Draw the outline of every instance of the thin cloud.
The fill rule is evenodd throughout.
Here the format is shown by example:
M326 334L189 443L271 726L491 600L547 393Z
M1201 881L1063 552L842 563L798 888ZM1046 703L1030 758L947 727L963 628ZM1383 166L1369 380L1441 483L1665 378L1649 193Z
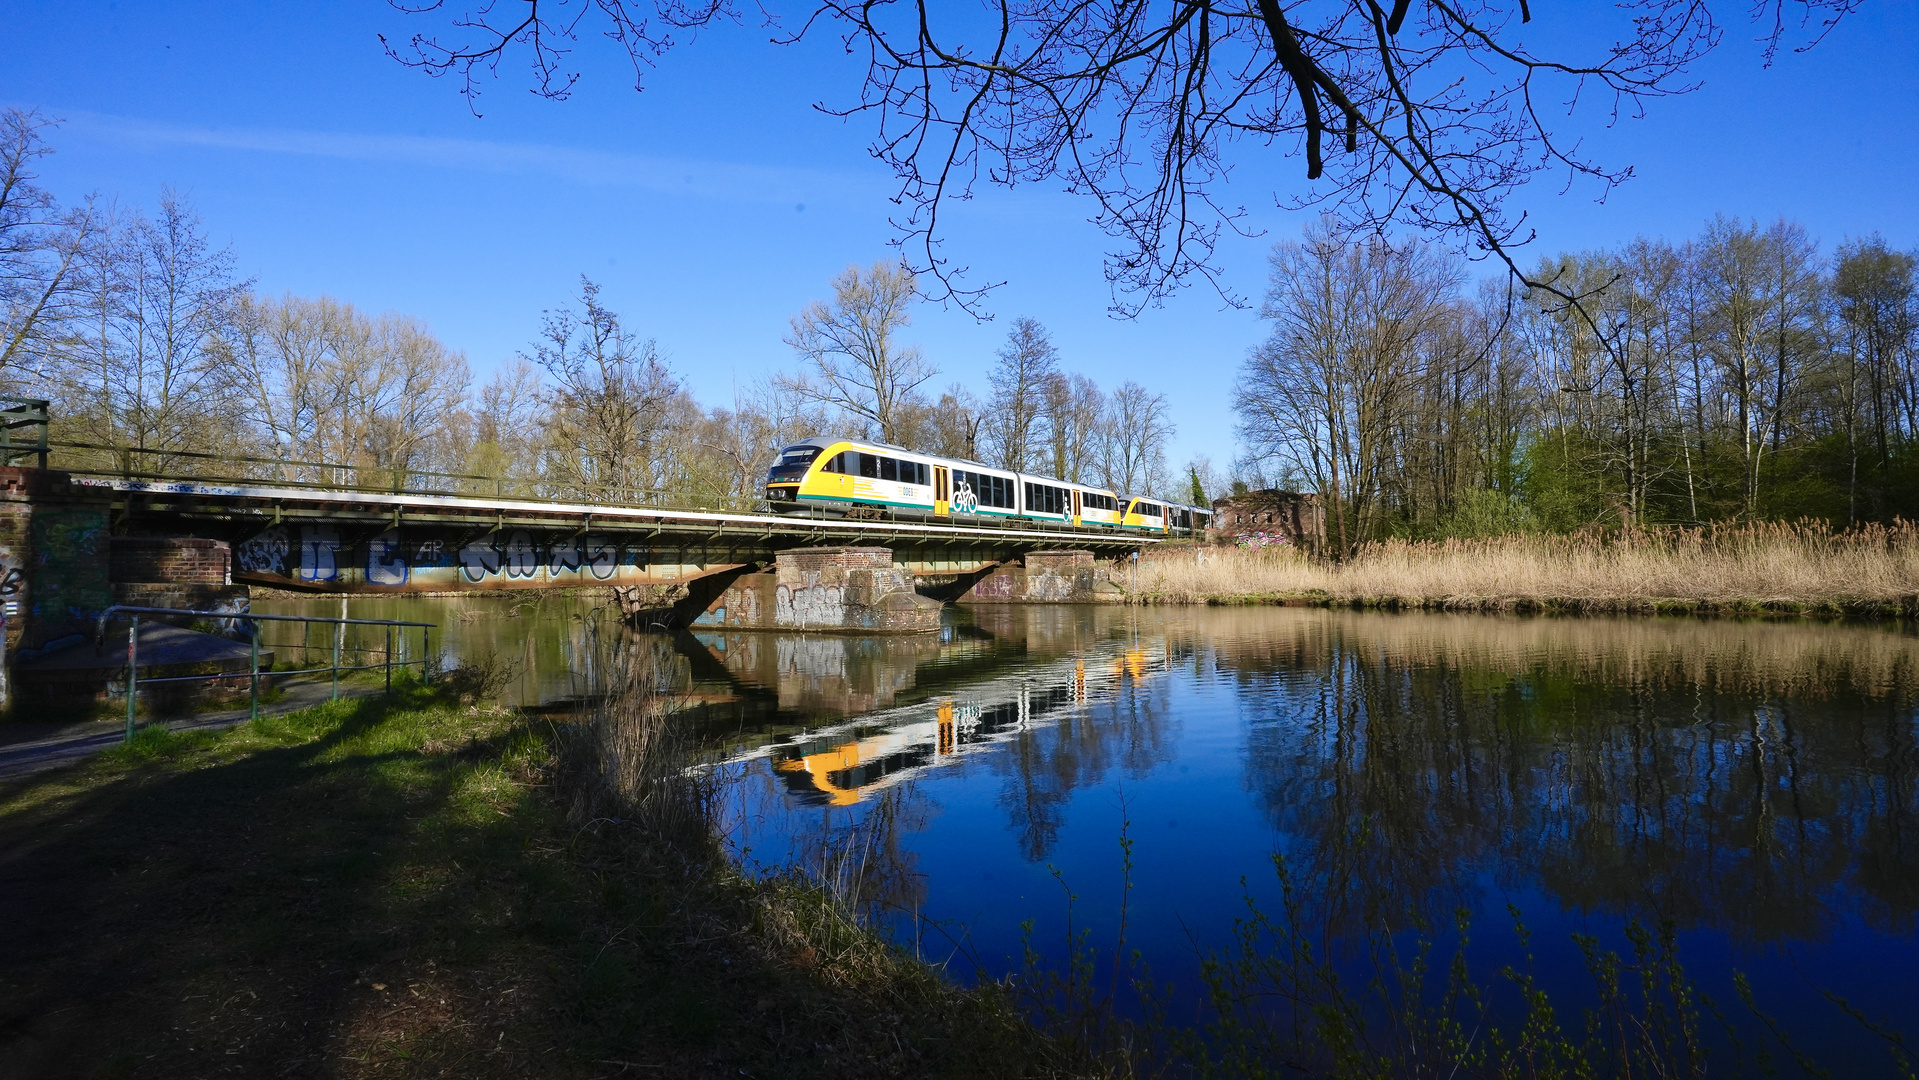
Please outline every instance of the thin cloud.
M892 192L874 176L812 170L765 167L591 150L561 146L408 135L378 135L253 128L204 128L87 112L43 110L64 119L65 134L146 147L187 147L412 165L463 171L546 176L581 184L633 188L663 194L745 203L770 204L837 201L850 194L884 197Z

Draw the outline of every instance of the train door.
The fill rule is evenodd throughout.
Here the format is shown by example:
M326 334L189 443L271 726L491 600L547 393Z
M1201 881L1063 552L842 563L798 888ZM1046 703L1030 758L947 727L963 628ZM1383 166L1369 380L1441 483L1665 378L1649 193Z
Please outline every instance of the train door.
M950 472L946 466L933 465L934 507L933 513L937 517L946 517L950 515L949 501L950 497Z
M1073 527L1078 528L1081 524L1082 502L1082 492L1077 489L1072 489L1070 513Z

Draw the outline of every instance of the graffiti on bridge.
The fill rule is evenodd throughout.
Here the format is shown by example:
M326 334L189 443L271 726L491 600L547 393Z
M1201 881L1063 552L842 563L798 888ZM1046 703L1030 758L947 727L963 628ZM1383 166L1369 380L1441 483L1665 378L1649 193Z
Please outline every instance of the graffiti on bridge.
M51 625L65 620L89 620L114 602L104 555L108 541L107 514L93 509L44 510L34 514L31 524L33 562L29 600L33 615Z
M419 571L442 570L471 585L494 581L530 581L543 575L548 580L584 577L607 582L616 576L622 550L609 538L591 535L540 537L523 528L489 533L459 545L438 537L407 536L397 529L386 530L358 544L364 554L363 579L369 585L395 587L408 585ZM235 568L244 572L282 576L308 583L334 582L355 559L335 526L305 525L296 527L272 526L234 548Z
M493 533L470 542L459 550L460 573L464 580L478 584L497 574L511 580L532 579L543 569L549 579L583 571L596 580L609 580L615 575L619 562L619 545L605 537L569 536L549 541L544 547L526 530L513 530L506 533Z

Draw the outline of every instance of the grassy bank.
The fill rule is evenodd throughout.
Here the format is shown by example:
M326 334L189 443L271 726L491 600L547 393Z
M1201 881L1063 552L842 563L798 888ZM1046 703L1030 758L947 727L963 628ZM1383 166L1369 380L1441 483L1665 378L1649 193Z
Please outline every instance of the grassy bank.
M1554 610L1600 612L1698 611L1792 611L1841 614L1919 614L1919 526L1903 523L1840 533L1815 525L1757 525L1696 530L1643 530L1605 536L1521 536L1436 542L1390 542L1363 546L1349 561L1334 563L1283 550L1256 551L1222 547L1168 547L1122 569L1115 579L1136 603L1308 603L1474 610Z
M992 997L965 993L852 925L827 895L797 879L749 883L731 870L707 830L680 828L641 792L649 777L600 771L632 729L587 737L501 709L462 704L444 692L409 686L391 698L342 701L216 733L170 734L157 729L87 764L0 789L0 1075L39 1076L1046 1076L1057 1053ZM635 817L604 812L622 794L638 797Z

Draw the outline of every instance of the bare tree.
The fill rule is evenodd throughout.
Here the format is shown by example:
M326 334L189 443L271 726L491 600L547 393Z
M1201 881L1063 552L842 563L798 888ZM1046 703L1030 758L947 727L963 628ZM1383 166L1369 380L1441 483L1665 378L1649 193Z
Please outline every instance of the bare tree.
M352 369L347 429L356 442L354 459L388 473L397 487L414 471L447 471L456 467L464 456L453 447L471 379L464 355L446 347L419 320L390 313L373 322L367 348Z
M56 348L56 340L68 321L78 317L82 296L78 279L84 255L99 225L92 207L63 212L53 195L36 184L34 161L51 153L41 133L53 124L35 113L9 108L0 110L0 370L28 367L31 374L45 374L44 366Z
M1383 485L1400 458L1398 444L1421 372L1423 338L1439 329L1454 309L1449 301L1459 279L1458 268L1415 240L1396 245L1381 237L1351 245L1324 221L1307 231L1305 241L1278 244L1271 259L1271 281L1262 314L1274 323L1272 334L1248 356L1234 394L1241 432L1256 457L1271 460L1314 486L1332 509L1334 540L1343 553L1376 530L1382 517Z
M1849 457L1848 496L1849 518L1856 515L1861 426L1869 455L1882 471L1891 465L1893 448L1903 441L1919 437L1919 364L1914 364L1915 335L1919 333L1919 286L1915 286L1915 267L1919 262L1912 254L1890 251L1883 239L1876 235L1841 246L1833 288L1845 339L1845 425Z
M928 407L922 425L921 441L913 444L914 448L938 455L966 460L977 460L981 457L980 436L985 420L984 407L975 395L958 382L954 382L945 389L935 403Z
M518 356L496 368L481 385L475 404L473 439L463 471L479 476L521 479L532 477L540 456L540 414L548 391L539 369L523 356Z
M910 324L909 306L918 298L916 276L902 264L877 262L866 273L852 266L833 279L835 298L831 305L817 301L793 318L786 341L809 366L801 377L786 381L786 389L802 398L835 408L876 431L879 439L896 444L902 440L901 423L917 388L937 373L916 348L899 343L898 332Z
M1689 70L1722 36L1706 0L1643 0L1622 10L1613 43L1576 56L1541 52L1526 40L1528 0L1253 0L1198 0L1161 6L991 4L988 17L929 3L891 4L819 0L788 42L812 33L835 34L867 67L858 99L830 112L871 116L878 130L873 150L899 177L903 240L917 249L914 264L966 304L971 298L939 252L943 211L985 183L1010 185L1053 179L1093 200L1095 222L1116 241L1105 270L1129 313L1196 277L1217 283L1213 247L1244 213L1222 191L1238 145L1304 155L1307 187L1295 201L1330 204L1353 226L1415 225L1500 259L1515 278L1576 303L1577 295L1524 272L1512 252L1532 235L1505 204L1512 192L1538 176L1591 180L1602 194L1632 174L1585 155L1576 131L1586 116L1607 124L1655 99L1694 89ZM445 30L417 35L390 55L433 74L458 73L469 96L515 47L528 54L536 93L564 99L576 79L565 58L583 24L621 44L638 73L671 43L629 4L600 3L596 24L572 6L542 8L536 0L453 9L396 2L400 9L452 20ZM1862 0L1761 0L1748 6L1761 23L1769 61L1794 22L1815 43ZM653 15L670 30L738 16L729 0L655 0Z
M1106 410L1106 398L1095 382L1082 374L1055 373L1046 383L1044 389L1044 408L1053 477L1077 483L1092 482L1098 454L1097 442Z
M133 215L94 231L76 262L85 313L63 331L53 383L60 406L62 427L92 443L152 451L209 451L234 442L243 422L242 398L220 345L223 317L244 284L234 282L232 253L209 246L200 219L183 197L169 188L162 192L157 218ZM139 456L139 467L173 470L191 466L162 454Z
M1102 433L1102 451L1103 479L1106 486L1124 495L1166 496L1167 486L1165 451L1176 430L1168 414L1169 408L1165 395L1152 392L1137 382L1127 381L1114 390L1108 400Z
M1757 510L1762 468L1768 450L1775 450L1805 346L1818 283L1815 246L1800 227L1781 222L1768 229L1721 215L1712 220L1697 250L1707 309L1703 327L1707 351L1721 370L1736 416L1744 468L1742 485L1748 512Z
M1044 414L1046 386L1057 376L1057 352L1042 324L1029 317L1016 317L988 377L993 397L984 422L994 464L1019 472L1038 467L1040 427Z
M332 298L264 297L242 292L227 305L215 349L255 435L253 444L277 457L324 463L325 467L283 466L276 471L281 477L356 483L407 484L415 472L464 470L498 430L495 424L477 432L465 407L470 377L464 356L446 347L417 320L391 313L374 318Z
M657 454L668 410L680 389L652 339L642 341L626 330L618 315L599 303L600 286L582 275L578 307L545 312L542 335L528 358L545 370L554 383L550 398L546 477L567 489L630 500L659 483Z

